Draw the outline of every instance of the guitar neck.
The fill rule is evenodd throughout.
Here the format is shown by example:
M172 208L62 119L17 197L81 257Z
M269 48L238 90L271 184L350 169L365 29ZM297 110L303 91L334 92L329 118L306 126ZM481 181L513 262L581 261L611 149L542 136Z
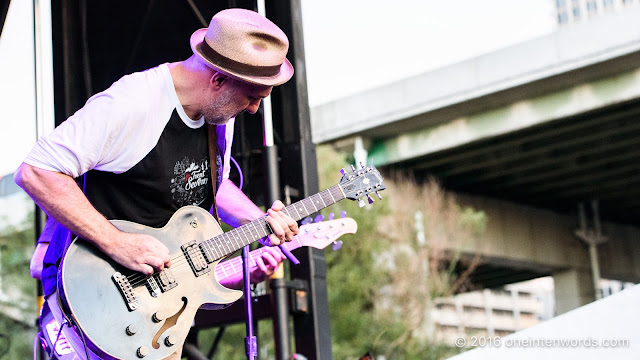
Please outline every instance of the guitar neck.
M211 262L229 255L259 239L271 234L271 230L266 220L266 215L251 222L232 230L202 242L200 246L207 259ZM346 197L339 184L285 207L282 211L297 221L318 211L336 203Z
M219 281L242 272L242 257L238 256L218 264L215 268L215 274ZM249 267L252 269L257 267L256 258L261 257L263 252L265 251L263 247L249 252ZM284 246L290 251L297 249L303 246L303 245L296 235L293 240L282 245ZM276 251L281 251L275 247Z

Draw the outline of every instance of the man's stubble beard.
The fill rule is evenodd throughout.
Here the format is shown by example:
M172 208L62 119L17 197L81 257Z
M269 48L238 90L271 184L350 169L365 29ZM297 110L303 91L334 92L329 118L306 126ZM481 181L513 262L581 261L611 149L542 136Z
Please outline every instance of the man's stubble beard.
M223 125L227 123L230 119L238 115L237 113L225 113L225 108L232 104L232 94L228 91L224 91L217 96L215 100L210 102L207 106L204 111L204 116L205 120L208 124L215 125Z

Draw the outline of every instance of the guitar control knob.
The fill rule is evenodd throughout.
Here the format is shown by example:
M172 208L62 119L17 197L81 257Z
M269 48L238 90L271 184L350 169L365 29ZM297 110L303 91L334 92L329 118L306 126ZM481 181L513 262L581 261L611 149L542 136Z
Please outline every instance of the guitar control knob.
M138 348L136 353L139 358L143 358L147 356L149 352L149 350L146 346L142 346Z
M176 344L178 340L176 336L172 335L170 335L166 337L164 341L166 346L172 346Z
M127 326L126 331L127 335L131 336L136 334L138 331L138 329L136 325L135 324L131 324Z
M152 316L152 320L157 323L162 321L163 319L164 321L164 316L162 312L163 311L156 311Z

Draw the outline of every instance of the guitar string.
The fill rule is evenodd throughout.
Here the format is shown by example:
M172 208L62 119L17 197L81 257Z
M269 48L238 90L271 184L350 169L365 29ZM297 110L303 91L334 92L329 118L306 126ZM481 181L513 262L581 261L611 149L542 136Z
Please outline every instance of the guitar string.
M240 261L241 257L235 257L233 258L219 263L214 269L214 271L221 280L227 272L231 272L231 275L235 275L236 262ZM145 275L141 273L136 273L126 277L132 286L136 286L145 283L152 275ZM185 261L177 261L180 259L186 259L186 262L191 266L193 265L192 261L183 254L178 254L171 259L176 260L174 264L172 260L172 266L168 270L179 270L185 263ZM256 258L261 257L264 253L264 249L259 249L260 251L254 254L250 253L250 268L252 269L258 267ZM292 241L297 241L299 247L303 246L300 237L296 235ZM218 272L222 272L223 277L218 276ZM308 235L311 233L307 233L304 235Z
M287 214L291 213L288 208L290 207L298 213L298 217L300 215L298 211L294 205L301 204L305 211L309 214L310 213L305 204L305 201L310 202L317 211L319 210L312 198L314 197L318 197L322 200L324 207L320 207L322 208L327 207L326 203L322 197L327 194L332 197L332 203L337 203L332 193L332 189L337 186L324 190L308 198L300 200L300 201L285 208ZM125 276L132 286L138 285L146 281L154 275L145 275L140 273L136 273L128 276ZM172 260L176 260L175 266L173 263L170 269L176 269L180 268L185 265L184 261L178 261L183 258L187 260L188 264L193 267L193 263L191 259L183 254L179 254L172 258ZM253 236L251 229L248 225L253 225L254 229L253 230L260 236L259 228L255 228L257 227L256 220L258 223L261 218L253 221L238 228L235 230L241 230L244 236L249 240L251 237L246 236L245 230L248 230L250 235ZM228 250L230 249L228 241L226 243L218 241L219 248L221 243L224 249L224 245L226 245Z
M136 273L126 277L132 286L136 286L145 282L154 275L145 275L141 273ZM178 254L171 259L176 260L168 270L177 270L185 265L185 261L178 261L178 259L186 259L186 261L190 266L194 266L191 260L183 254ZM225 261L218 264L214 270L214 271L218 269L218 266L222 266L221 270L225 272L225 269L233 268L234 265L227 265L232 259L228 260L230 261ZM253 260L255 265L257 265L255 258L250 253L250 260ZM259 251L261 252L255 254L261 256L264 252L264 250ZM294 237L297 238L297 236Z
M225 278L227 272L231 272L231 275L237 274L234 269L236 265L236 259L240 258L234 258L220 263L214 268L214 272L219 279ZM129 280L131 286L137 286L144 283L154 275L144 275L140 273L137 273L126 278ZM257 267L256 257L250 255L250 269ZM176 266L172 266L169 270L182 270L178 268L180 268L186 263L182 262ZM261 256L264 251L259 251L261 252L255 254ZM191 261L187 259L187 263ZM232 273L231 270L234 270Z
M217 264L214 269L214 273L219 280L221 280L231 275L237 274L238 262L242 261L241 257L235 257ZM138 273L126 278L129 280L131 286L137 286L147 281L152 275L145 275ZM252 252L249 254L250 270L258 267L257 263L257 259L261 257L265 252L263 248L256 252ZM178 270L184 263L183 261L169 268L169 270ZM303 247L302 242L300 237L296 235L294 238L298 245L297 247ZM191 264L191 261L182 254L178 254L174 259L182 257L187 259L187 262ZM317 232L309 232L304 235L317 234ZM282 250L276 248L278 252ZM230 275L226 274L230 272Z
M146 281L153 275L145 275L140 273L137 273L127 276L128 281L130 282L132 286L136 286ZM192 261L183 254L178 254L171 259L177 261L173 262L172 260L172 266L168 270L177 270L182 267L185 263L184 261L178 261L178 259L186 259L187 263L191 266L193 265ZM217 271L220 266L220 271L225 272L232 270L236 264L231 262L239 261L240 258L235 258L220 263L215 267L214 271ZM299 236L294 236L300 248L302 246L302 242ZM251 268L258 266L254 257L250 257L250 260L253 260L254 263ZM316 232L306 232L305 235L315 234L322 229L318 228ZM261 255L265 252L262 250L257 255ZM304 225L300 228L304 229ZM234 270L232 274L236 274ZM309 226L312 227L313 225Z
M184 259L189 265L193 267L193 263L191 259L187 257L182 254L178 254L172 258L172 266L167 270L178 270L185 265L185 261L179 261ZM139 272L126 277L132 286L136 286L145 282L154 275L145 275ZM228 263L228 260L217 264L220 265ZM263 251L259 254L262 255ZM159 274L160 272L153 274ZM224 269L225 264L222 268ZM216 265L216 270L218 267ZM256 261L252 258L251 259L255 261Z

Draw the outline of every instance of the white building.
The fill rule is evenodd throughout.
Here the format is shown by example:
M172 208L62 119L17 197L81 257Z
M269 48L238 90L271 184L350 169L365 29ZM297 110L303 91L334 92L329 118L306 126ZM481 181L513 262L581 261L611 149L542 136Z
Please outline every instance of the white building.
M553 0L555 4L557 25L562 26L587 21L595 17L610 13L622 11L632 6L636 6L640 5L640 0Z

